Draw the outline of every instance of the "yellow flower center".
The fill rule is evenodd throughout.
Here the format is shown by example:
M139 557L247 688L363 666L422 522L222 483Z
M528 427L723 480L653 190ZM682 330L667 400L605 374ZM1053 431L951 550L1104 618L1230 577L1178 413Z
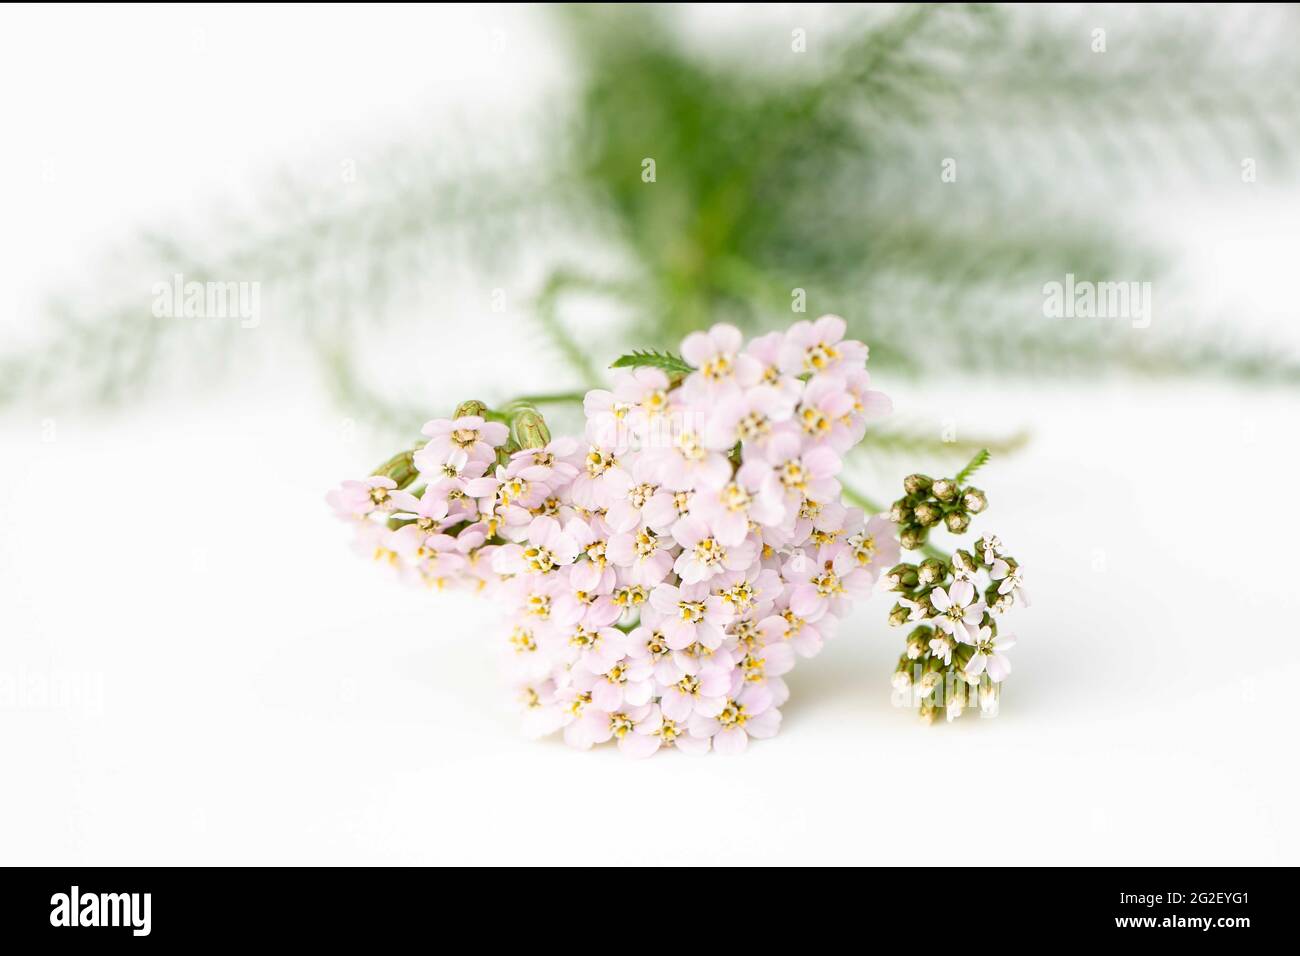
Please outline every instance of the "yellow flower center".
M728 699L722 710L716 718L722 726L727 729L743 727L748 718L744 706L739 704L734 700Z
M648 597L646 589L640 585L629 585L614 592L614 600L617 605L622 607L637 606L644 604Z
M790 460L783 464L779 472L779 479L785 487L799 490L803 490L807 482L807 474L798 460Z
M812 579L812 583L816 586L819 594L824 595L831 595L843 592L843 587L838 577L828 565L824 570L822 574Z
M526 495L529 489L529 482L519 477L515 477L503 483L500 487L498 494L498 498L503 505L508 505Z
M693 432L683 431L676 440L676 445L683 458L689 461L702 461L707 455L707 449L701 444L697 435Z
M550 612L550 597L545 594L529 594L527 602L527 612L531 615L543 619L549 618Z
M610 727L614 736L621 739L634 729L634 725L631 719L625 713L616 713L610 715Z
M813 436L822 436L830 432L833 426L831 419L814 407L805 407L800 414L800 420L803 428L806 433Z
M756 412L750 412L737 422L736 434L741 441L756 441L760 439L770 431L770 424L767 417Z
M722 546L713 538L709 537L701 540L695 545L694 554L697 561L709 567L715 567L725 559L726 553Z
M647 558L654 554L657 548L657 536L648 529L644 529L637 534L635 541L634 550L639 558Z
M825 343L818 343L806 350L805 359L805 368L810 371L819 371L834 363L839 357L839 353L836 348Z
M679 602L680 618L684 622L696 624L703 621L705 613L705 604L698 602L684 602Z
M719 355L704 364L701 371L706 377L714 381L719 381L731 375L732 369L732 362L729 356Z
M732 511L742 511L748 508L752 500L752 496L736 482L730 482L720 494L720 499L726 508Z
M639 509L643 507L646 503L657 491L657 486L645 482L630 489L628 494L629 500L634 507Z
M547 573L555 567L554 557L547 549L538 547L531 547L524 550L523 555L529 570L535 573Z
M586 469L590 477L598 477L606 472L616 463L615 455L603 453L598 449L593 447L588 454L586 461Z

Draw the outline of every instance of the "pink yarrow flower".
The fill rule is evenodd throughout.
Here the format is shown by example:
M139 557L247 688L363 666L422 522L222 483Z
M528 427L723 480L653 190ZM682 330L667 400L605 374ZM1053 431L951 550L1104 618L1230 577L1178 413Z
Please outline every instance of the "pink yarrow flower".
M346 480L341 483L339 488L330 491L326 496L327 503L342 517L362 518L376 511L389 513L399 505L392 495L398 487L393 479L383 476L373 476L362 481Z
M423 426L422 433L430 438L423 450L425 458L431 461L448 461L455 452L462 452L471 459L491 462L496 456L495 448L505 444L509 436L509 429L505 424L498 422L488 422L480 416L463 416L454 420L440 419L431 420Z
M715 716L706 716L696 713L689 721L689 730L692 736L711 738L713 751L720 754L731 755L742 753L747 747L749 738L767 738L775 735L779 728L781 715L773 705L770 691L753 684L743 687L736 698L728 698Z
M868 359L868 349L863 343L844 339L847 326L843 319L834 315L825 315L813 322L803 321L795 323L786 333L781 359L781 369L785 374L794 375L823 373L863 365Z
M731 621L733 613L721 596L711 595L706 584L676 586L665 582L652 589L649 600L650 607L661 616L660 628L666 636L669 646L677 651L698 643L709 649L720 647L724 638L724 629Z
M683 723L687 721L695 714L710 717L716 716L725 704L732 683L730 670L719 667L705 667L693 675L685 675L674 683L662 689L661 706L666 716Z
M660 705L654 703L650 714L635 724L631 739L624 737L620 742L620 751L631 757L644 757L652 755L662 747L672 747L686 754L698 755L708 752L710 741L708 737L692 737L684 724L663 715Z
M782 571L786 579L792 583L789 606L796 614L814 622L828 611L837 611L845 598L863 596L870 590L873 580L869 572L859 566L851 548L842 541L819 547L815 555L810 557L802 553L793 556Z
M762 375L762 366L755 358L742 352L743 336L737 327L721 323L713 325L708 332L696 332L689 335L682 341L681 352L683 359L697 370L689 375L683 385L683 392L690 399L714 397L721 393L737 388L746 388L758 384Z
M744 570L751 565L756 555L757 545L744 537L735 545L725 546L718 540L707 521L694 515L689 515L676 523L673 528L673 536L682 549L673 566L684 585L690 585L709 580L716 575L729 571Z

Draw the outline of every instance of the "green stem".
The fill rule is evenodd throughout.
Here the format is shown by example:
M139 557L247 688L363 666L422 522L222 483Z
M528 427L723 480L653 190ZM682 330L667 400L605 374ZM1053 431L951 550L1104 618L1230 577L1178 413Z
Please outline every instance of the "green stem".
M937 559L948 563L952 561L952 556L931 544L927 542L920 550L928 557Z
M844 497L870 514L879 514L885 511L883 507L863 493L853 488L841 480L842 492Z
M534 405L552 404L583 403L586 392L570 392L528 395L521 396L510 401L507 405L523 404Z

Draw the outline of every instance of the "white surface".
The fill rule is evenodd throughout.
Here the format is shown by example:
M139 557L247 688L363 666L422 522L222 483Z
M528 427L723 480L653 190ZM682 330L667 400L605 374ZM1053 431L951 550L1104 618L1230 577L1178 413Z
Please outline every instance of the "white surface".
M471 598L407 591L355 556L321 501L325 488L384 457L368 436L351 434L298 375L275 389L232 382L221 394L101 419L20 406L0 422L0 864L400 862L663 863L1300 863L1290 666L1296 514L1291 502L1300 396L1211 386L922 387L880 380L909 418L985 431L1032 425L1035 443L980 475L993 503L988 522L1025 563L1036 606L1017 615L1018 644L1001 718L926 728L890 705L888 678L903 635L884 626L885 596L865 604L824 654L794 671L783 733L738 759L624 761L615 751L582 754L520 737L496 680L492 608ZM30 9L0 14L0 81L34 94L5 102L8 174L0 179L1 301L17 332L53 276L84 280L83 256L152 211L215 195L282 155L332 165L368 132L358 115L413 123L421 105L442 99L506 100L549 54L510 12L315 12L308 44L298 7L291 12L46 13ZM1183 235L1218 301L1279 322L1295 314L1286 271L1296 258L1295 219L1228 191L1212 208L1183 203L1151 224ZM238 69L190 68L194 28L212 57L241 39L255 44ZM517 50L494 64L481 55L503 23ZM871 476L880 495L909 468L895 460ZM290 76L274 65L287 44L301 51ZM173 131L164 150L150 131Z

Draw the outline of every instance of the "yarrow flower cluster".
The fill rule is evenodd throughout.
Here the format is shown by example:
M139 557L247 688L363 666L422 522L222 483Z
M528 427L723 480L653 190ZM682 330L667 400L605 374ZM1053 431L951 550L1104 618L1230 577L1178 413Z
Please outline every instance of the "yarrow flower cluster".
M919 706L920 717L930 723L941 710L949 722L959 716L967 706L977 703L982 716L994 716L998 712L1001 684L1012 670L1006 652L1015 645L1015 637L999 630L999 618L1017 603L1028 604L1019 563L1005 552L997 536L986 535L950 556L934 553L917 563L899 563L884 576L884 585L900 595L889 615L892 626L914 624L892 680L896 693ZM982 452L957 478L933 480L923 475L910 475L904 482L905 496L893 504L889 518L900 526L903 546L909 549L926 549L929 529L941 522L956 533L967 530L972 516L985 510L988 501L981 490L963 485L963 479L985 462L987 455Z
M500 648L527 732L538 736L557 732L578 749L612 741L627 755L643 758L663 748L733 754L777 732L789 690L784 679L800 658L815 656L851 607L888 569L921 619L972 606L964 570L945 605L936 584L958 574L951 569L922 588L899 561L898 515L869 514L847 502L839 477L845 454L862 439L868 422L891 412L890 400L870 383L866 344L846 339L843 319L826 316L745 342L739 330L723 323L685 338L680 354L641 352L620 358L612 387L574 396L584 410L583 436L553 438L534 401L519 400L494 411L478 401L462 403L452 418L427 422L422 443L396 456L363 481L346 481L327 497L337 514L356 526L360 548L410 579L436 587L468 587L488 594L505 612ZM966 627L965 609L944 632L973 642L989 675L1002 668L995 632ZM1018 580L1018 570L998 553L1006 568L1001 580ZM975 668L975 653L948 657ZM983 627L982 602L969 621Z

